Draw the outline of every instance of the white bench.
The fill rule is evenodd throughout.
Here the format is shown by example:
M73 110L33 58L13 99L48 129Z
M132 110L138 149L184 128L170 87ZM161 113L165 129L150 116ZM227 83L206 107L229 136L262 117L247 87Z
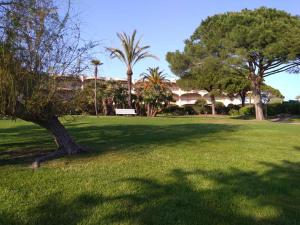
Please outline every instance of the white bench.
M134 109L115 109L116 116L117 115L136 115L136 113Z

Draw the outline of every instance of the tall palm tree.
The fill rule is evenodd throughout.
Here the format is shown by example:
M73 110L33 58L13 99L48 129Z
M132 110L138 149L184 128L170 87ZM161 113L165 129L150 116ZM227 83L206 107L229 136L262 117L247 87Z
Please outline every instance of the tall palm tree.
M98 116L97 101L97 80L98 70L98 66L104 64L99 61L101 60L97 60L95 59L90 62L94 65L95 68L94 73L95 82L94 83L94 103L95 111L95 115Z
M133 67L135 64L143 59L150 57L154 58L158 58L157 57L153 55L148 51L146 50L150 48L150 46L144 46L140 47L140 44L141 38L136 41L136 30L134 30L131 36L125 33L126 32L118 33L117 34L117 35L120 40L122 45L122 49L108 47L108 48L105 49L110 53L111 58L117 58L126 65L127 69L127 73L128 91L128 107L131 108L131 104L132 104L131 100L132 80L133 71Z

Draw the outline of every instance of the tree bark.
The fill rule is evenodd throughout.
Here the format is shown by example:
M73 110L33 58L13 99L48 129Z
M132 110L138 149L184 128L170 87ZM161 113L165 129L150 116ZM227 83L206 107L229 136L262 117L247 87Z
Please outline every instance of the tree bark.
M34 122L42 127L46 128L53 136L56 144L58 148L56 151L48 155L38 158L33 162L32 167L35 168L39 167L41 163L50 159L59 157L63 155L70 155L77 154L81 152L84 152L83 148L78 145L72 138L67 131L63 125L62 125L57 117L54 117L49 120L44 120L38 121L40 120L32 121Z
M97 99L97 78L98 68L96 64L95 66L95 73L94 88L94 104L95 110L95 114L98 118L98 114Z
M211 102L212 108L211 106L212 110L212 115L216 115L215 104L216 103L215 100L215 96L213 95L210 96L211 100Z
M128 91L128 108L131 109L132 107L132 97L131 93L132 87L132 77L133 73L131 68L129 67L127 70L127 75Z
M240 92L239 94L241 99L242 107L244 107L245 106L246 94L245 92Z
M252 92L253 100L255 108L255 114L256 120L257 120L261 121L265 119L263 111L263 107L261 95L260 83L257 77L256 79L252 79Z
M104 97L102 101L103 107L103 113L106 117L107 113L107 105L106 100Z
M151 107L149 102L147 105L147 116L150 117L151 115Z

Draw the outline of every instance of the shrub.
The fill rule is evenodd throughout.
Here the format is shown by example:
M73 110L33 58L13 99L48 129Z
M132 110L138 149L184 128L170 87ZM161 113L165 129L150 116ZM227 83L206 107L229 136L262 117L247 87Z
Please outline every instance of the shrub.
M268 104L267 106L267 110L268 116L275 116L279 114L285 114L300 115L300 103L298 102L285 102L281 104L280 103L272 104Z
M248 106L241 107L239 111L240 115L243 116L248 116L246 117L250 116L254 116L255 114L255 110L254 105L246 105Z
M240 105L228 104L227 108L228 112L233 109L239 111L241 107Z
M228 110L227 109L229 108L225 107L225 105L221 102L216 102L215 107L217 115L218 114L224 115L228 114Z
M239 110L233 108L229 110L228 114L231 116L239 116L240 114Z
M177 105L170 105L168 106L164 109L162 113L166 114L177 115L184 115L186 114L184 108Z
M207 104L206 100L202 98L199 98L195 103L193 106L193 108L196 114L209 114L211 113L211 109Z
M198 114L194 109L193 105L185 105L183 106L185 114L186 115L194 115Z

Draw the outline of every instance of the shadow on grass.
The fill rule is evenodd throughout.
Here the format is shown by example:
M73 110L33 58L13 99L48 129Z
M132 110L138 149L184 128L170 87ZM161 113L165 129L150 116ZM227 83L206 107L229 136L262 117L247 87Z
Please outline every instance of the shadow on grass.
M300 146L294 146L294 149L298 151L300 151Z
M262 174L236 169L232 169L226 172L220 171L209 171L203 170L185 171L181 169L173 169L169 175L173 181L166 183L152 179L142 178L133 178L122 181L125 182L136 184L137 192L132 194L126 194L115 197L113 201L121 202L125 206L107 216L105 221L119 224L129 220L133 224L229 224L249 225L257 224L261 225L282 224L298 224L300 220L300 190L299 186L300 178L300 163L285 161L280 165L268 163L261 163L269 168ZM213 187L207 188L198 185L194 186L197 182L192 182L192 178L197 181L202 181L198 178L204 179L213 183Z
M122 151L147 152L158 146L175 146L179 143L191 141L193 138L202 139L209 138L213 139L215 134L223 131L232 132L238 129L239 125L207 124L202 123L200 124L184 124L162 125L109 125L97 126L85 124L68 124L67 129L78 143L83 146L86 146L94 150L90 153L71 157L75 159L79 157L89 157L110 151ZM55 150L55 145L49 134L40 127L30 126L20 126L3 130L0 129L0 133L3 133L10 141L3 143L0 142L0 165L17 164L26 164L30 163L37 157ZM219 134L218 141L222 139ZM225 134L223 138L227 138Z
M298 225L300 220L300 192L299 185L300 163L284 161L280 164L262 163L267 169L261 173L253 171L245 171L233 168L227 171L215 170L195 170L187 171L179 168L171 170L162 181L143 177L136 177L118 181L121 184L129 184L130 189L119 195L109 196L104 196L93 193L83 193L71 200L63 200L59 194L49 196L49 198L43 199L37 207L32 207L28 212L29 224L83 224L87 221L91 224L135 224L144 225L148 224L167 225L181 224L186 225L194 224L205 225L282 225ZM9 222L11 218L2 217L3 221ZM107 208L108 204L112 206Z

